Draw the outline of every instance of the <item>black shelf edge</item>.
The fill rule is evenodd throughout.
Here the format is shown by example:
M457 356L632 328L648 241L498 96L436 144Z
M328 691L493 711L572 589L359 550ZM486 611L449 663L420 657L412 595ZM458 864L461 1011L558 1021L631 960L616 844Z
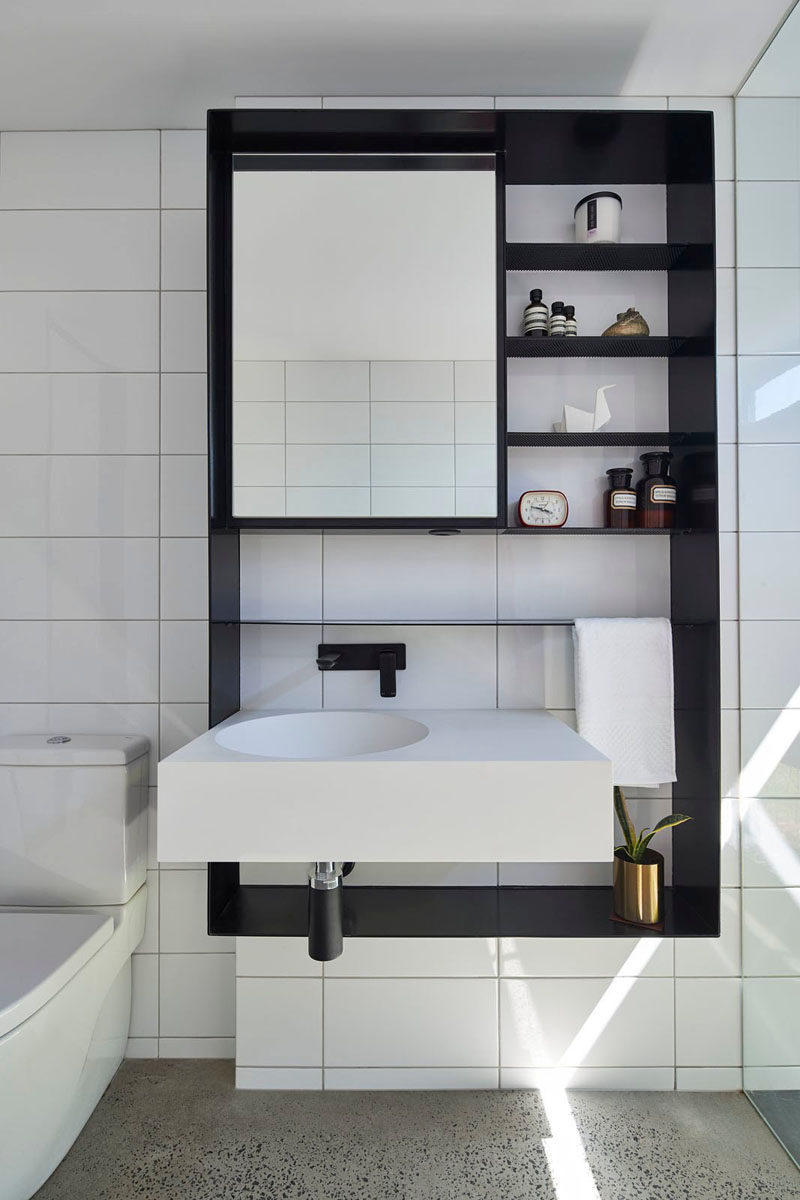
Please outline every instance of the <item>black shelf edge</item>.
M710 355L713 351L713 341L709 338L687 338L672 336L651 336L646 337L630 336L605 337L601 336L547 337L510 336L506 338L506 358L599 357L627 357L666 358L676 356L695 356Z
M343 924L345 937L594 937L629 939L653 936L715 936L716 930L713 906L693 903L678 890L665 888L663 932L612 921L612 887L410 887L345 885L343 892ZM216 911L210 910L209 933L218 935L306 937L308 929L308 886L239 885Z
M503 534L517 534L534 536L577 535L646 536L680 536L693 534L700 531L684 528L660 529L638 528L623 529L600 527L563 526L559 528L512 526L501 530Z
M638 446L644 447L689 446L714 446L716 437L711 433L665 432L637 432L633 431L569 433L515 431L507 433L507 446L512 447L607 447Z
M567 271L571 270L604 271L654 271L676 269L700 269L714 267L713 247L709 244L666 243L612 244L587 245L574 243L507 243L506 248L506 271Z

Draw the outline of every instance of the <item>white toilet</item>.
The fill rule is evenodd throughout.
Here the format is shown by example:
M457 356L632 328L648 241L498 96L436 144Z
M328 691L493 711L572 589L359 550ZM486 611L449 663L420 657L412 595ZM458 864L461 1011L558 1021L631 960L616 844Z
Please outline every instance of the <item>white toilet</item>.
M128 1034L131 1000L131 955L143 937L146 902L148 740L139 736L83 735L13 735L0 738L0 1200L28 1200L55 1169L86 1122L122 1060Z

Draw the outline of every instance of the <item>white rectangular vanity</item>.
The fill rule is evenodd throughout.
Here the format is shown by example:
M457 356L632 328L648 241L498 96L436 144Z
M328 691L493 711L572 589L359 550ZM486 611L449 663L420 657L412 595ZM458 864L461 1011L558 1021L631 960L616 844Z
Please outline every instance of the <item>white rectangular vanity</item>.
M609 860L614 852L611 763L575 732L548 712L531 710L437 710L413 712L327 711L298 713L239 712L159 763L158 856L164 861L298 862L333 859L379 862L464 861L596 862Z

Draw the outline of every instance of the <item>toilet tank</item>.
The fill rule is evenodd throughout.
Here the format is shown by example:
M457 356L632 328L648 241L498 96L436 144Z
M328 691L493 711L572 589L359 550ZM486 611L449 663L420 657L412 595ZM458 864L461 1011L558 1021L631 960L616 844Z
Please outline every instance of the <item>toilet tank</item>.
M39 735L0 736L0 906L74 906L124 904L145 881L147 854L147 823L149 742L145 737L125 735Z

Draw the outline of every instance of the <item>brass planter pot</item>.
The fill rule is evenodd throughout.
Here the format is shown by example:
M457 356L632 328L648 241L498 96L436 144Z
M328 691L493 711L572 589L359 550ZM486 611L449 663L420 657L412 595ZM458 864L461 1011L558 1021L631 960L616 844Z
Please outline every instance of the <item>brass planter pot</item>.
M613 899L615 915L622 920L633 924L650 926L659 924L663 916L663 896L664 862L663 855L648 848L641 863L630 862L621 851L615 851L613 869Z

